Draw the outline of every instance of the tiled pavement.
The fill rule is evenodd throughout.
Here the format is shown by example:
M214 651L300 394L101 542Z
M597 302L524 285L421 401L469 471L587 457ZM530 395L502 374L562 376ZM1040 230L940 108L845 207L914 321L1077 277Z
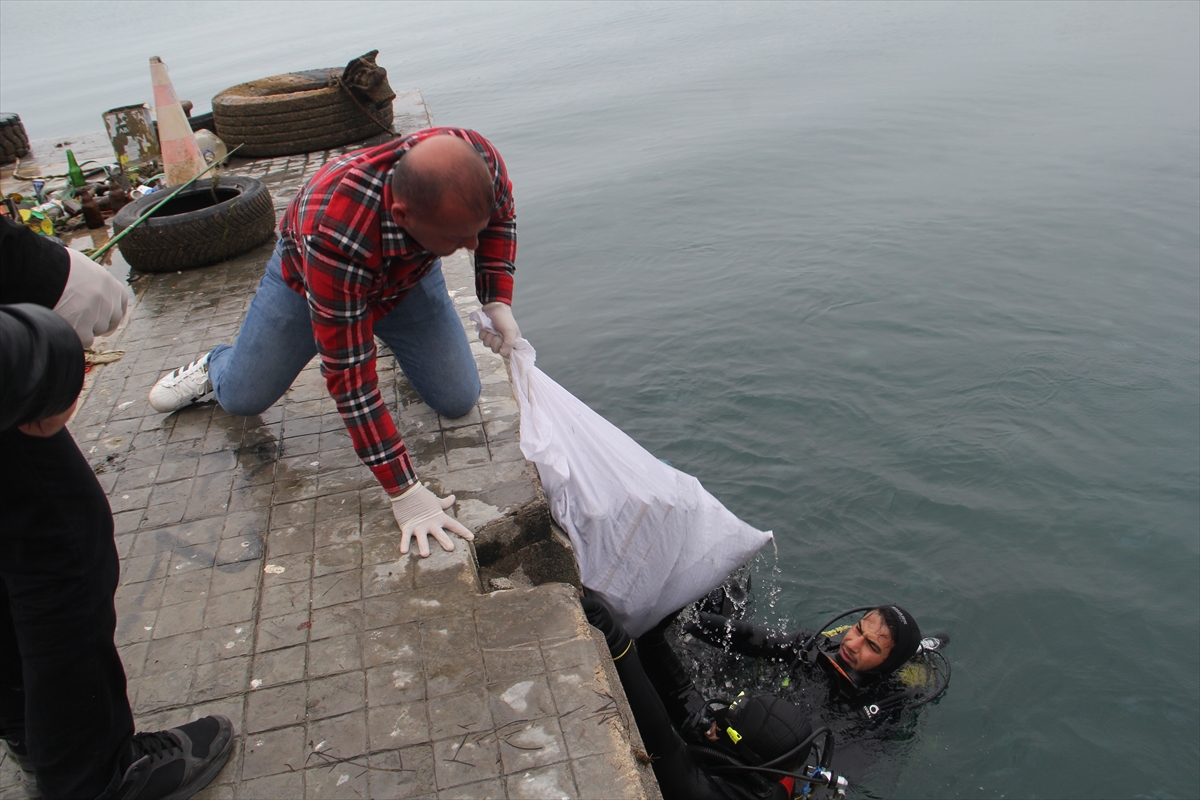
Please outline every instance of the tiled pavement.
M422 559L399 555L397 529L384 493L358 460L314 361L280 402L258 417L233 418L214 404L200 404L166 417L149 408L145 395L158 376L235 337L273 242L227 263L190 272L143 277L126 322L102 346L126 351L122 360L95 369L71 429L111 500L122 564L116 639L127 670L129 698L140 730L162 729L215 711L233 719L239 738L230 762L203 796L213 798L360 797L657 797L652 773L631 756L640 743L602 639L585 623L571 586L553 582L485 593L470 546ZM388 357L380 359L380 384L421 475L437 493L457 493L456 516L476 531L501 530L544 506L533 469L519 454L517 412L504 362L474 341L484 392L475 410L462 419L442 419L420 401ZM266 181L279 210L331 154L237 162L233 170ZM464 319L477 306L469 258L462 253L443 261L448 286ZM423 102L415 91L396 100L399 130L431 124ZM11 764L0 764L0 798L21 796Z

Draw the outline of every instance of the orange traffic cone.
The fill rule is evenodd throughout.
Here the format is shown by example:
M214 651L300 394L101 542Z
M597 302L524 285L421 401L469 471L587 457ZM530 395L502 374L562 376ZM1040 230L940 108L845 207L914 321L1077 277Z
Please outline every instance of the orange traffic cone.
M158 124L158 132L167 186L179 185L193 178L205 169L206 164L182 107L169 78L166 65L156 56L150 58L150 66Z

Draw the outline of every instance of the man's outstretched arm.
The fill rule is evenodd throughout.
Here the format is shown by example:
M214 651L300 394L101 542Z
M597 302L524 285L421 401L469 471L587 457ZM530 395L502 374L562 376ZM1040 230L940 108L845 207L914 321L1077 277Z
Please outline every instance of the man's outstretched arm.
M749 656L790 662L795 656L800 642L811 633L803 630L791 632L776 631L741 620L735 620L716 614L701 611L696 622L688 624L685 629L689 634L717 647L727 647L736 652Z
M79 251L64 247L8 219L0 217L0 304L33 303L53 310L73 327L84 347L91 347L96 336L112 333L125 316L130 296L128 288L103 267Z
M370 284L349 257L321 239L309 236L304 245L308 271L307 295L315 339L327 388L343 419L357 455L373 473L389 496L400 533L400 552L407 555L411 541L415 539L420 557L429 556L428 536L432 536L446 551L455 549L450 532L467 541L474 539L471 531L446 513L456 500L453 495L440 499L419 482L409 455L378 387L377 356L369 300Z

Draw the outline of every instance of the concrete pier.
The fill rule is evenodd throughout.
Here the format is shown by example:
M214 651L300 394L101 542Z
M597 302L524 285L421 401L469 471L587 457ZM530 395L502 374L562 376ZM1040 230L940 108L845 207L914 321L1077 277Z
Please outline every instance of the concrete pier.
M455 515L479 534L477 543L423 559L400 555L398 531L382 489L358 459L314 359L282 400L259 417L233 417L211 402L163 416L148 407L147 391L162 374L235 337L274 242L228 262L184 273L142 276L135 284L137 296L122 327L96 349L125 352L119 360L93 368L70 430L92 465L113 506L121 565L117 636L139 731L167 728L213 712L232 719L239 739L228 764L201 798L657 798L652 770L634 757L642 747L602 637L587 625L577 602L570 545L550 519L535 473L518 447L519 416L504 361L482 346L469 328L484 388L476 409L462 419L443 419L422 403L389 356L379 360L380 384L421 477L439 494L456 493ZM228 171L266 182L279 214L307 179L340 150L233 163ZM461 252L443 261L448 286L463 319L478 306L469 254ZM419 92L396 98L396 126L401 133L433 124ZM0 798L22 797L12 763L1 763Z

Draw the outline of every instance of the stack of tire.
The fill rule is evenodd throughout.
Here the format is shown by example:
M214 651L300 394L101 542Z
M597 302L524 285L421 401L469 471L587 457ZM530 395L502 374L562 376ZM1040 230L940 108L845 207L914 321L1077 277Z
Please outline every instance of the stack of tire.
M0 113L0 163L10 163L28 154L30 149L27 135L19 116L14 113Z
M213 117L217 134L230 148L243 144L237 155L245 157L268 157L322 150L362 140L390 129L393 122L392 103L364 104L339 87L337 80L343 72L343 68L329 68L274 76L234 86L215 96L212 101Z

